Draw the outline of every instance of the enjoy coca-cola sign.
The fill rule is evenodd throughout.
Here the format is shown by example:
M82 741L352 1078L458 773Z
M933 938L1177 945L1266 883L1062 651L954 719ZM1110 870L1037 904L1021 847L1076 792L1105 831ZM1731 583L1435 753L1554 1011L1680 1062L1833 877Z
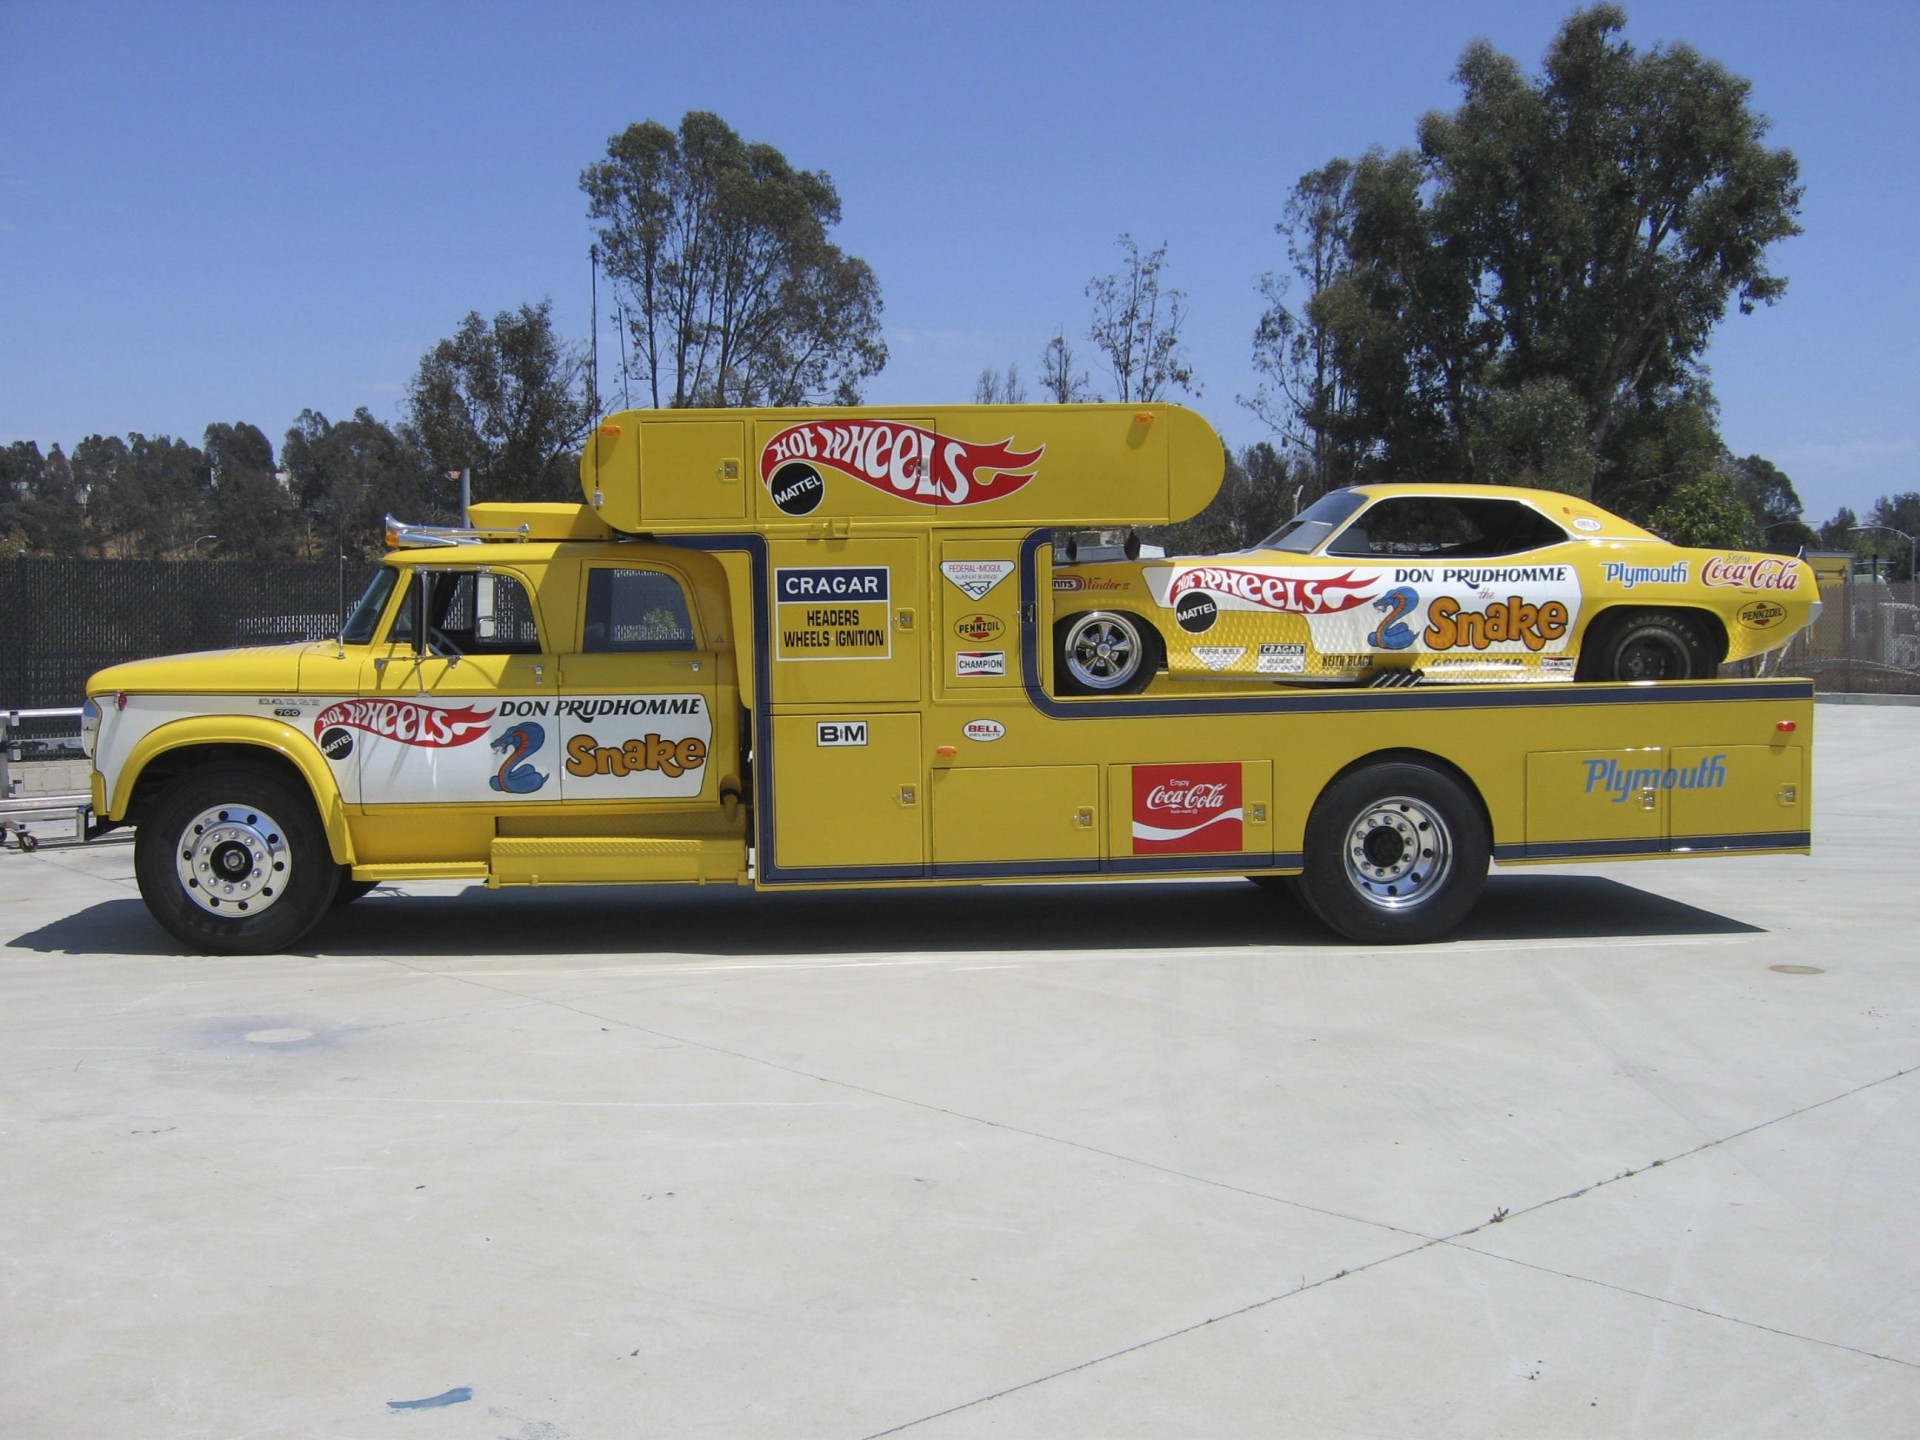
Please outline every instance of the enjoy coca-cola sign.
M1180 765L1137 765L1132 768L1133 801L1132 818L1133 854L1233 852L1243 850L1242 766L1237 763L1196 763Z
M1716 556L1706 561L1701 570L1701 580L1705 585L1717 587L1733 587L1761 590L1790 591L1798 587L1798 562L1789 558L1773 557L1732 559Z

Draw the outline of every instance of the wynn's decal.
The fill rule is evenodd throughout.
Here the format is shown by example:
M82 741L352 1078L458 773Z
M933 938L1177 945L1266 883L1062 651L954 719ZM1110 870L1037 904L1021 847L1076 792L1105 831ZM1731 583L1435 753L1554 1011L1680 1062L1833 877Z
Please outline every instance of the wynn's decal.
M368 699L343 701L327 707L315 720L313 728L316 739L337 726L356 729L407 745L425 748L445 748L468 745L484 737L495 712L468 707L452 708L406 700Z
M1243 850L1242 766L1237 763L1197 763L1180 765L1137 765L1132 767L1132 848L1134 854L1196 853Z
M1012 449L1012 437L996 444L967 441L905 423L882 420L820 420L790 426L773 435L761 452L759 473L776 508L793 517L810 513L820 505L825 490L821 467L828 468L900 499L933 507L967 506L1010 496L1034 479L1045 445L1024 452Z

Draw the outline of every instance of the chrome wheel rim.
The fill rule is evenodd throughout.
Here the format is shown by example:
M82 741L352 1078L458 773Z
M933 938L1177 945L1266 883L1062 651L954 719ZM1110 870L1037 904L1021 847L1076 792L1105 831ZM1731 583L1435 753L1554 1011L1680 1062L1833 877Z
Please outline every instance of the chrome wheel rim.
M1092 689L1110 689L1126 683L1136 672L1141 662L1141 640L1133 627L1113 615L1092 615L1080 621L1070 633L1065 650L1068 669L1078 682Z
M1385 910L1403 910L1423 903L1442 887L1454 862L1451 834L1441 814L1429 804L1411 797L1395 796L1379 800L1362 811L1347 831L1344 850L1346 876L1354 891L1370 904Z
M282 828L268 813L245 805L221 805L204 810L184 827L176 846L176 872L186 895L202 910L225 919L240 919L267 909L279 900L291 875L291 854Z

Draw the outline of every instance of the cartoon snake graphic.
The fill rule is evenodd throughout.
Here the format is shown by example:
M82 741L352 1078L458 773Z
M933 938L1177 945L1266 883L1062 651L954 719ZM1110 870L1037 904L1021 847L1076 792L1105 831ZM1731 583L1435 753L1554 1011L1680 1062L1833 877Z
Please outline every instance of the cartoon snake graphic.
M505 793L524 794L540 790L549 776L536 770L531 763L520 763L528 756L540 750L544 743L544 728L531 721L515 724L489 743L489 749L503 757L497 773L488 781L491 788Z

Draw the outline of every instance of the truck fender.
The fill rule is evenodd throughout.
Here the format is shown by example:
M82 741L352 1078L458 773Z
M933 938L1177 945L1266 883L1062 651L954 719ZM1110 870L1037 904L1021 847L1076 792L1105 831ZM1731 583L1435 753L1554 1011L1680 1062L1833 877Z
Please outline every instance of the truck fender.
M264 718L224 715L187 717L155 728L137 743L121 767L108 812L110 817L123 818L128 814L139 778L156 759L170 752L189 747L219 747L224 750L264 750L284 758L299 772L311 793L334 860L341 864L355 864L352 840L346 819L345 804L330 767L310 737L284 723Z

